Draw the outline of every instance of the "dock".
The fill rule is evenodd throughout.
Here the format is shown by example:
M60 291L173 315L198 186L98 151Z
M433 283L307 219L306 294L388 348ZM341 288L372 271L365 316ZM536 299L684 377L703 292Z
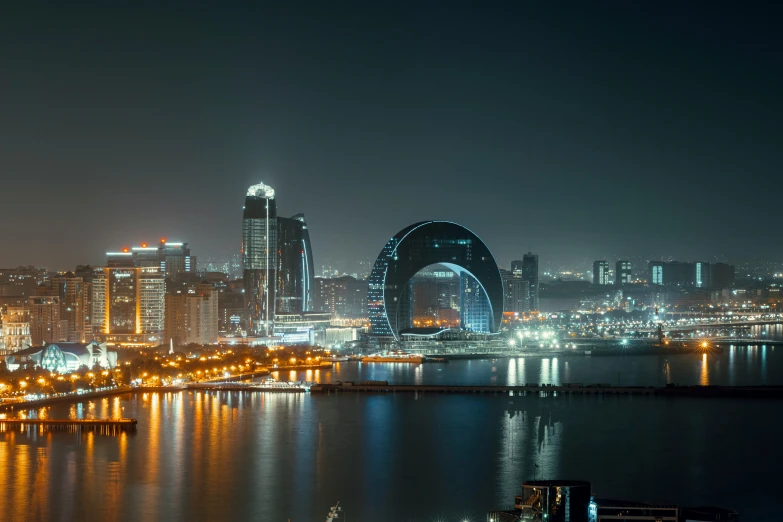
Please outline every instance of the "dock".
M192 383L187 385L186 389L191 390L237 391L252 392L287 393L304 393L308 389L302 386L278 385L273 386L260 384L249 384L226 382L223 383L211 382L209 383Z
M0 431L4 432L27 427L39 428L46 431L65 432L95 432L109 435L118 434L124 432L132 432L136 430L137 420L130 418L125 418L121 419L0 419Z
M341 384L318 384L310 387L310 392L314 394L367 393L384 394L397 393L470 394L481 394L513 396L564 397L576 395L590 395L597 396L622 395L671 397L724 398L766 398L783 399L783 386L686 386L670 385L663 387L645 386L614 386L606 384L585 385L581 384L548 385L544 384L532 384L517 386L465 386L433 385L395 385L383 384L369 385L345 383Z

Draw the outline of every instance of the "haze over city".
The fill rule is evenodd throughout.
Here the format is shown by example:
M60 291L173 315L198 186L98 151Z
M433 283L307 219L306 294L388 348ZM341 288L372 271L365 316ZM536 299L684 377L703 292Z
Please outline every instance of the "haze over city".
M445 10L433 5L369 4L335 9L314 5L214 9L83 4L39 10L29 5L5 5L0 23L4 51L0 175L17 186L16 197L5 199L0 215L15 224L6 231L0 265L34 264L62 270L82 262L101 263L105 250L166 236L189 242L201 258L226 257L239 252L242 193L247 186L262 181L277 188L281 213L304 212L309 221L316 261L375 258L388 237L407 224L425 219L448 219L467 225L484 239L503 266L531 248L546 261L566 265L609 255L688 258L775 257L782 253L772 208L781 183L779 179L783 76L778 65L781 47L773 29L780 7L766 3L738 18L733 5L629 4L612 2L559 6L526 3L476 10L458 3ZM751 216L737 208L744 203L754 206ZM42 239L19 248L30 236Z

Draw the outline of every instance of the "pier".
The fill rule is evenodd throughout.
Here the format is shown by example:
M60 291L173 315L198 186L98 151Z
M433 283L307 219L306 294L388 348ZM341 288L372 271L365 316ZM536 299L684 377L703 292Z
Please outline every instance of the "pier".
M132 432L136 430L137 420L129 418L121 419L0 419L0 431L4 432L14 430L18 428L33 427L42 429L46 431L67 432L95 432L109 435L118 434L124 432Z
M310 393L332 394L347 393L376 393L380 394L399 393L478 394L513 396L565 397L575 395L593 395L597 396L618 395L654 396L665 397L732 398L783 399L783 386L685 386L669 385L664 387L622 386L614 386L607 384L584 385L579 383L558 385L532 384L517 386L469 386L362 384L344 383L340 384L318 384L310 387Z

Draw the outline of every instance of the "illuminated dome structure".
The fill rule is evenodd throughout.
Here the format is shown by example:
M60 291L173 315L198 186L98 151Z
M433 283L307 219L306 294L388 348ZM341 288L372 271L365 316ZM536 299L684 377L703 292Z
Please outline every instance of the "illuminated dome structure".
M496 261L487 247L473 232L458 224L446 221L427 221L411 225L402 230L387 242L376 261L369 279L368 310L373 335L400 340L400 330L408 330L412 327L410 279L418 272L431 265L444 265L460 276L460 328L467 331L493 333L499 330L503 312L503 283Z

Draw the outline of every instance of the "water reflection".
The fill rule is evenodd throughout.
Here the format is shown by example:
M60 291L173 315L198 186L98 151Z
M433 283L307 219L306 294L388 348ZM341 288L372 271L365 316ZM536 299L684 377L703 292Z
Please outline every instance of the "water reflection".
M703 386L709 386L709 377L708 358L706 353L702 354L702 358L700 375L699 384Z

